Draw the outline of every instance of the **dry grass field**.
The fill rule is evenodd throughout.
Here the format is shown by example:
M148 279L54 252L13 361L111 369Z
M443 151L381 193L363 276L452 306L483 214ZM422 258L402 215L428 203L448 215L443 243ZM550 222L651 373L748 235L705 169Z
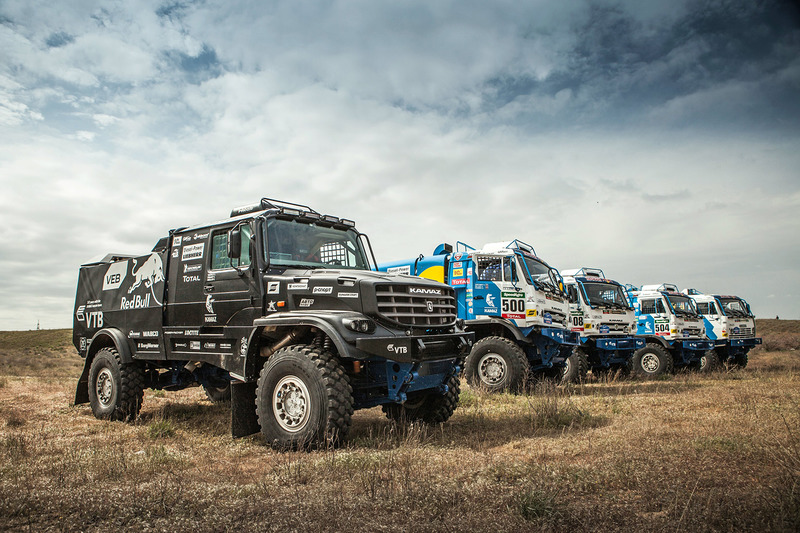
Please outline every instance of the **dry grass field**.
M490 531L800 531L800 349L800 321L758 321L767 348L753 352L748 369L704 375L682 373L659 380L594 381L575 387L540 386L524 395L490 395L464 387L459 408L448 423L440 427L400 426L385 420L379 409L357 412L348 442L336 450L279 453L263 445L258 438L230 439L228 408L210 403L199 388L173 393L146 391L141 418L133 424L95 420L88 406L70 406L81 362L70 344L70 331L0 332L0 530L43 531Z

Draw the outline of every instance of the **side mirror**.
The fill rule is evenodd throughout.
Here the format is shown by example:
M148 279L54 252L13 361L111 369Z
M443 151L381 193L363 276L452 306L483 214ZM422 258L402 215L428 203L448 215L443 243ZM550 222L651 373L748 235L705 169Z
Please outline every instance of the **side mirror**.
M227 245L227 253L228 257L232 259L236 259L240 258L241 254L241 233L238 227L233 229L228 232Z

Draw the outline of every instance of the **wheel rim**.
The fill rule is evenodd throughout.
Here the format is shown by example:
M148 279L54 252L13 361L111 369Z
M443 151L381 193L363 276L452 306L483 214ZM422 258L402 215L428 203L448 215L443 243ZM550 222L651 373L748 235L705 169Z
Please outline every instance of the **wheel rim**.
M564 370L563 368L562 376L565 376L569 374L571 370L571 367L572 363L571 358L568 357L565 361Z
M106 408L111 406L114 394L114 378L109 368L103 368L99 373L97 377L95 390L98 401L102 407Z
M642 356L641 361L641 366L644 371L648 373L653 373L657 371L660 365L660 362L656 354L651 353L647 353Z
M707 358L705 355L701 357L699 362L700 366L700 370L705 370L705 369L707 365Z
M273 395L273 412L278 423L285 431L292 433L300 432L306 425L309 419L311 408L309 392L304 382L296 376L289 375L282 378L275 387Z
M479 360L478 369L479 378L484 383L488 385L497 385L503 382L506 376L507 369L505 360L497 354L493 353L488 353Z

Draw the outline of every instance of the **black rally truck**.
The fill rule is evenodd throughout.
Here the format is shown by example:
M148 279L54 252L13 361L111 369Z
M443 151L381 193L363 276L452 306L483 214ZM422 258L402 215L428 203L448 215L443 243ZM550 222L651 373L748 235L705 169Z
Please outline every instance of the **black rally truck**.
M75 394L75 404L90 403L95 417L117 420L134 420L140 409L145 388L172 390L201 385L213 401L231 400L233 436L238 437L261 432L272 446L295 448L333 442L347 434L353 410L381 405L389 418L442 422L450 417L459 399L459 371L474 339L457 319L453 291L449 286L419 278L372 271L375 263L367 237L357 231L352 221L321 214L306 206L266 198L252 206L234 209L228 220L169 231L146 256L107 255L103 260L81 266L75 304L73 342L86 361Z

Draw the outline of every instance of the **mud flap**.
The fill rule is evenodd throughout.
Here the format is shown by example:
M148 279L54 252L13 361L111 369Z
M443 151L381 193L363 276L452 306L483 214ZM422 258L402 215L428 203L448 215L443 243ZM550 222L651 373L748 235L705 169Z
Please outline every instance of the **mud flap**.
M257 382L247 383L231 382L231 430L233 439L248 436L259 432L260 428L257 417L256 408L256 392Z

